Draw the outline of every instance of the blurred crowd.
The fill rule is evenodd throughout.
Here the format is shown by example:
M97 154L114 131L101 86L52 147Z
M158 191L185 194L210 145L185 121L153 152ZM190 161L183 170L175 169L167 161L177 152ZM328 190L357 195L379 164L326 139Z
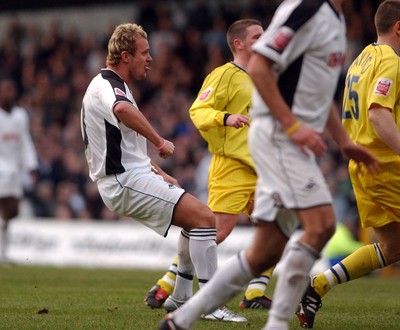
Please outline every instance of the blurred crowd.
M28 25L16 20L10 20L7 31L3 31L0 43L0 77L11 77L17 82L19 90L18 103L28 110L31 120L31 130L37 150L40 164L37 180L26 184L26 199L29 203L33 216L81 220L85 219L114 220L120 219L104 207L95 186L88 177L80 128L80 106L83 95L88 84L104 65L108 39L114 26L110 27L96 36L82 33L77 27L65 29L61 20L55 21L44 27ZM166 171L175 176L186 190L199 196L207 179L204 166L199 166L204 157L208 157L207 146L190 121L188 110L196 95L205 76L214 68L231 59L225 36L228 26L234 21L241 18L257 18L266 28L279 1L252 0L219 2L198 0L194 1L137 1L137 12L132 13L132 20L142 25L148 33L153 58L152 69L147 79L134 86L133 93L141 110L162 136L174 142L176 147L174 156L166 160L160 159L153 148L149 146L151 155ZM328 137L330 150L320 161L331 187L335 200L335 207L340 221L352 221L357 217L351 185L348 178L346 163ZM344 3L348 29L348 55L343 74L354 57L365 45L375 40L373 17L377 3L373 1L354 0ZM335 98L340 106L343 76Z

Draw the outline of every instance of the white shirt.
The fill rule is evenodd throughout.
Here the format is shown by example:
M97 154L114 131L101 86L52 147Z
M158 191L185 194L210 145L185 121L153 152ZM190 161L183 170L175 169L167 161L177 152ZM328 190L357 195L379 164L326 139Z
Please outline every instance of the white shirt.
M150 159L147 154L147 142L145 138L126 126L117 119L113 112L115 105L120 102L128 102L138 107L126 83L112 69L102 69L100 74L93 78L87 89L83 99L81 114L81 126L84 142L86 147L85 152L89 168L89 174L92 180L96 181L101 178L112 174L121 173L133 169L140 171L146 172L150 170Z
M282 95L296 117L302 122L319 131L323 131L327 120L343 62L346 48L345 23L343 15L338 13L329 0L286 0L278 8L268 28L253 46L254 51L274 61L274 68ZM269 110L255 89L253 97L253 108L251 112L252 117L268 114Z
M22 172L27 171L35 170L38 165L37 154L30 134L29 119L28 115L25 109L16 106L12 108L11 112L7 112L0 107L0 175L4 176L17 175L22 176Z

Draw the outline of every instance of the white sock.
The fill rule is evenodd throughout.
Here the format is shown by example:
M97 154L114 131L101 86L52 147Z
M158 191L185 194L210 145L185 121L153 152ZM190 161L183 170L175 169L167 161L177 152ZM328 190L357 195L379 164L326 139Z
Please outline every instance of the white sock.
M215 272L218 266L217 259L216 231L215 228L197 228L189 231L189 247L190 257L194 266L198 280L200 285L207 282Z
M177 273L175 285L174 290L172 296L176 299L182 301L186 301L192 296L193 292L193 277L194 269L192 261L190 256L189 249L189 233L183 229L178 239L178 257L179 259L177 269Z
M319 252L308 246L299 242L295 242L290 246L286 255L281 261L280 271L274 293L273 301L271 309L269 313L269 317L267 325L265 329L276 329L276 323L282 324L282 322L288 323L292 318L295 312L299 302L307 286L309 273L316 259L320 257Z
M196 321L200 318L202 314L208 314L216 310L217 308L222 306L243 290L250 280L254 278L246 259L244 251L230 258L222 265L218 269L212 279L186 303L173 313L174 320L177 325L185 328L191 328Z

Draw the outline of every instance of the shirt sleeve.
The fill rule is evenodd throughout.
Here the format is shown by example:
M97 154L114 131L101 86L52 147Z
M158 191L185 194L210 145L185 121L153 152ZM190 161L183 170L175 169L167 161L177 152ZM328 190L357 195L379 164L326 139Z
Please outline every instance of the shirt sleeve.
M380 106L394 110L396 103L398 95L399 85L398 87L399 73L399 60L397 55L393 52L394 53L388 53L387 57L382 61L375 67L375 73L368 90L367 105L368 110L370 108L371 104L375 103L380 105Z
M226 107L229 98L228 85L222 82L224 75L220 76L216 72L211 74L206 79L196 99L189 110L190 117L196 128L202 131L207 131L212 128L224 126L224 117L227 112Z

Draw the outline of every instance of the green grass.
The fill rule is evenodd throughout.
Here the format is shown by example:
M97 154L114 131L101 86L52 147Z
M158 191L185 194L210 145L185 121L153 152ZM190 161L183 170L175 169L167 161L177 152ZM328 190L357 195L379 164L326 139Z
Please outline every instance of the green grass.
M161 271L92 269L59 268L24 266L0 266L0 329L126 329L157 329L158 323L165 314L164 310L152 310L143 303L144 295L162 273ZM336 287L324 298L323 307L317 315L314 329L366 330L370 329L391 330L400 329L400 282L398 278L368 277ZM208 329L261 329L265 324L267 312L259 310L247 310L239 312L250 321L246 324L235 324L201 320L196 325L195 330ZM238 311L239 296L229 303L231 309ZM290 329L299 329L297 321L293 320ZM268 291L272 292L272 284Z

